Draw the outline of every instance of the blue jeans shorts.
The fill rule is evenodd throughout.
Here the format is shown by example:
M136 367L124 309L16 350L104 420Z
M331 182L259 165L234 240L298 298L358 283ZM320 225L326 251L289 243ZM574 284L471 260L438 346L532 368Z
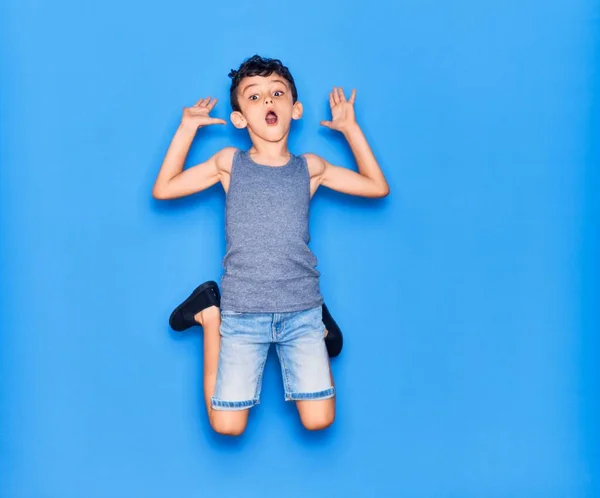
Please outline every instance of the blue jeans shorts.
M324 340L325 327L322 321L322 307L318 306L304 311L276 313L245 313L222 310L220 330L221 340L216 387L210 403L215 410L242 410L247 409L259 403L263 372L269 349L273 342L276 347L282 373L286 401L299 400L317 400L331 398L336 394L331 381L328 355Z

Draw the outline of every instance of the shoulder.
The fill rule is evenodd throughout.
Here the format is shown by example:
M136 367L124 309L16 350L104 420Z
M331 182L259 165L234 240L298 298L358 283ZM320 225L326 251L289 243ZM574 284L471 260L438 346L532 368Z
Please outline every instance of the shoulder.
M327 164L325 160L318 155L313 153L305 153L301 155L305 158L310 176L311 178L319 176L323 174L325 170Z
M223 172L230 173L233 162L234 157L236 153L239 149L235 147L225 147L217 152L214 156L215 161L217 168L219 172Z

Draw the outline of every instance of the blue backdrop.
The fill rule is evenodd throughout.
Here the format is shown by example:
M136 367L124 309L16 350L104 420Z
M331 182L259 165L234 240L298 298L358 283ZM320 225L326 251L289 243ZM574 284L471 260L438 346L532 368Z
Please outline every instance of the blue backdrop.
M1 498L304 497L600 497L599 472L598 266L599 176L594 167L599 163L598 8L592 0L501 2L427 0L277 3L265 2L98 2L11 0L1 3L0 200L1 287L0 386L0 494ZM168 328L168 313L201 281L220 278L224 243L224 195L220 185L187 199L160 202L151 198L152 185L184 107L209 94L221 98L213 115L229 119L228 72L254 53L282 59L292 69L306 113L292 130L291 151L320 153L333 163L356 168L343 138L318 125L329 117L328 92L335 85L357 89L356 113L390 183L391 196L378 200L357 199L321 189L315 196L311 212L312 247L318 257L325 300L345 332L346 348L333 365L338 391L338 417L332 429L313 435L302 430L293 405L284 403L278 362L271 356L266 368L261 405L253 412L247 433L237 441L214 435L209 428L202 398L202 343L200 329L178 336ZM200 131L186 164L197 164L225 145L248 146L248 136L230 126Z

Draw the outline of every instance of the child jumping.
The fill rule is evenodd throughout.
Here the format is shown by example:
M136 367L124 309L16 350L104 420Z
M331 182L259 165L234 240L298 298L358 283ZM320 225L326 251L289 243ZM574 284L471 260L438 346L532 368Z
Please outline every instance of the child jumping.
M220 182L226 194L225 217L226 253L224 257L220 292L214 281L200 286L172 316L175 320L192 318L204 328L204 392L210 424L217 433L240 436L247 424L249 409L259 402L263 371L270 344L275 343L281 367L286 400L295 401L303 427L312 430L324 429L333 423L335 416L335 389L325 342L325 328L316 257L308 246L310 239L308 221L310 200L320 185L351 195L367 197L383 197L389 194L389 186L354 115L355 90L347 101L343 89L335 87L329 95L332 119L321 124L344 135L356 160L359 172L333 165L315 154L294 155L287 149L291 121L301 119L303 111L292 74L279 60L253 56L230 73L231 121L236 128L248 131L253 146L246 151L231 147L224 148L204 162L184 170L184 163L197 130L202 127L227 122L209 115L218 100L208 97L183 110L182 120L169 147L153 187L153 196L158 199L172 199L200 192Z

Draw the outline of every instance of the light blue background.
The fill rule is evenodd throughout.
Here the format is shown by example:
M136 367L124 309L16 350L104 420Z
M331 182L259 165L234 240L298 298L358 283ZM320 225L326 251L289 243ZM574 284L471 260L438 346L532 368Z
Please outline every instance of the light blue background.
M1 498L321 497L600 497L599 475L598 256L599 187L598 8L592 0L480 2L475 0L316 2L98 2L9 0L1 6L0 194L2 305L0 320L0 494ZM224 193L219 185L191 198L168 202L151 199L151 187L184 107L209 94L221 98L214 115L228 118L228 71L253 53L282 58L294 75L306 113L290 138L292 152L317 152L336 164L356 167L342 137L318 125L329 116L327 94L334 85L357 89L356 114L389 180L392 195L382 200L357 199L323 190L315 196L311 213L312 247L318 257L325 299L346 334L345 350L333 365L339 395L337 421L330 431L313 435L301 429L293 404L285 404L277 362L272 355L265 373L262 404L253 412L247 433L238 441L215 436L209 428L202 400L202 344L200 330L178 336L168 329L168 314L199 282L221 277ZM201 130L186 164L196 164L225 145L248 146L247 136L230 126Z

